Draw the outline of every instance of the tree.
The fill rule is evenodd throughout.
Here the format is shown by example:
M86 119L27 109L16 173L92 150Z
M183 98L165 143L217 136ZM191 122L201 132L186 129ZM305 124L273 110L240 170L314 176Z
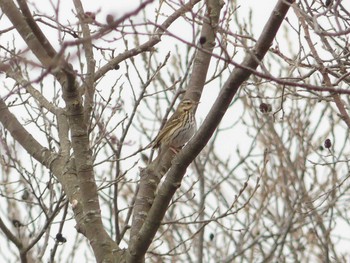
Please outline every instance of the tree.
M238 3L218 1L144 1L130 11L119 14L105 13L102 6L94 8L78 0L50 2L47 7L21 0L0 0L2 29L0 70L3 78L0 103L1 141L1 207L0 220L1 238L8 251L0 253L3 260L10 262L74 262L83 259L87 262L230 262L239 260L245 262L332 262L344 262L349 253L344 250L349 219L346 203L348 191L348 131L350 120L347 109L348 99L348 39L350 16L346 5L341 1L307 1L279 0L259 35L254 34L255 23ZM166 147L154 152L149 145L183 98L200 102L197 114L199 129L185 147L178 152Z

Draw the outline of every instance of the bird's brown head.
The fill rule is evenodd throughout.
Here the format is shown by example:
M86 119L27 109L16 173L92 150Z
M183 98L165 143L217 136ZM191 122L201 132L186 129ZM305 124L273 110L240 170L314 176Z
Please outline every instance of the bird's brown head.
M179 105L178 110L181 112L189 111L193 109L193 108L199 103L189 99L186 99L182 101Z

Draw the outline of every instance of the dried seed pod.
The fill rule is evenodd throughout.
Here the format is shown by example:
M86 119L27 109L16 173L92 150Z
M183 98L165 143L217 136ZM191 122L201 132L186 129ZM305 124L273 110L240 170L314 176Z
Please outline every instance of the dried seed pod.
M200 36L199 42L202 46L206 41L206 37L202 36L201 38Z
M212 233L210 233L209 238L211 242L214 238L214 234Z
M65 237L62 237L64 236L60 233L58 233L57 232L56 237L57 242L61 243L65 243L67 241Z
M18 220L17 219L13 219L12 222L12 223L14 226L14 227L18 228L23 226L23 224Z
M272 111L272 106L269 104L265 103L261 103L259 107L259 110L263 113L267 113Z
M328 149L330 149L332 145L331 140L327 138L324 142L324 147Z

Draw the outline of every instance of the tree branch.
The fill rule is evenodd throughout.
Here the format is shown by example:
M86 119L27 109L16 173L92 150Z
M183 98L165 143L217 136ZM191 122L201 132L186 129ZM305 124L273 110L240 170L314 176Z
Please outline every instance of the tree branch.
M46 50L42 43L38 39L29 26L23 16L19 11L15 4L10 0L0 0L0 6L2 10L6 15L13 25L15 25L16 29L22 37L30 49L44 66L46 68L50 68L52 65L52 58L44 51Z
M142 170L140 175L141 179L137 198L135 204L131 232L128 258L129 262L137 262L141 261L151 242L140 243L138 247L136 244L137 249L134 249L134 244L138 242L140 228L144 226L147 213L151 207L155 205L153 202L158 184L171 165L174 156L173 152L164 148L163 152L146 168ZM208 2L206 12L208 19L203 25L201 34L201 38L205 38L206 40L203 44L203 49L197 51L194 62L194 66L192 72L191 77L187 91L184 97L193 99L195 101L199 101L205 82L211 58L211 54L215 45L215 39L218 21L223 2L219 0L212 0ZM160 27L160 31L165 32L166 28L164 27Z
M34 138L22 125L17 119L9 110L5 102L0 98L0 121L6 130L7 129L15 140L20 143L23 148L34 158L39 162L48 168L50 168L51 164L57 157L57 155L53 153L39 143Z
M195 6L201 0L191 0L183 5L171 15L168 17L154 34L148 41L141 45L132 49L126 51L120 54L116 57L110 60L107 64L103 66L96 72L95 76L95 80L99 79L106 74L109 70L113 70L119 63L129 58L137 55L143 52L151 50L151 48L157 44L161 41L161 37L164 33L166 28L167 28L176 20L185 13L192 10L193 6Z
M174 193L180 187L181 181L185 173L188 166L200 152L207 143L216 129L229 106L234 96L242 83L248 79L252 72L241 68L235 68L224 85L211 110L198 131L193 138L181 152L176 156L164 182L160 188L152 206L149 211L147 217L134 242L132 242L129 249L132 254L128 255L129 262L137 262L143 256L145 252L144 248L149 246L159 227ZM259 64L268 50L290 6L295 0L279 0L272 13L265 27L252 52L248 53L242 64L247 67L255 69Z
M92 40L88 23L83 19L85 13L82 4L80 0L73 0L74 4L77 11L80 24L82 28L83 37L87 39L87 40L83 42L83 47L85 52L85 56L87 67L86 77L83 81L83 85L85 93L84 106L85 119L88 123L90 121L90 117L93 106L95 87L94 83L95 67L96 62L95 62L92 45Z
M21 251L23 249L23 245L21 241L13 234L12 233L8 227L7 229L7 227L0 217L0 228L4 233L9 240Z
M28 25L29 26L39 42L43 47L47 55L52 58L56 55L56 51L55 50L50 43L37 24L32 16L26 1L24 0L17 0L17 2Z
M24 11L25 19L16 6L11 0L0 0L0 6L3 11L26 43L30 49L42 64L47 71L47 73L52 73L57 79L63 87L67 86L72 79L74 79L74 73L69 64L62 57L64 49L64 46L59 53L56 53L31 16L30 12L23 0L19 0L20 5Z

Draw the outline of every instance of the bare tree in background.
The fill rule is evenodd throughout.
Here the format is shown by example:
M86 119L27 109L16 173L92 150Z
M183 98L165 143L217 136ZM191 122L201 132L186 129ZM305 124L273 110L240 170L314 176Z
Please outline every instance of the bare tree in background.
M0 178L0 256L2 262L286 262L346 262L350 256L345 247L349 246L350 216L347 208L349 196L349 134L350 122L348 109L350 8L348 1L307 1L279 0L268 18L261 33L254 35L254 7L249 17L237 1L143 1L130 12L107 16L98 9L94 10L78 1L51 1L42 6L37 2L0 0L1 15L0 66L1 73L0 122L1 173ZM180 101L187 98L200 103L197 112L198 131L187 145L179 152L164 148L159 152L148 147Z

